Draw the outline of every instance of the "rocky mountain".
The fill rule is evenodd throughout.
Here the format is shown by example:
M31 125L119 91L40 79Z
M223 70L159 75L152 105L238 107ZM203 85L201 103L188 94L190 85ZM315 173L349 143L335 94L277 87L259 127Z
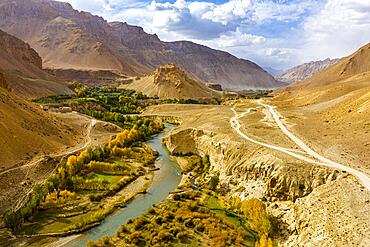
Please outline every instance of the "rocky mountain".
M361 88L368 84L366 80L370 75L370 43L365 45L349 56L342 59L333 65L323 70L309 78L301 82L297 82L291 85L291 88L298 89L303 89L316 88L325 86L334 87L345 82L345 87L352 91L356 88ZM359 80L363 81L366 84L360 83L354 83Z
M210 98L219 97L220 93L216 92L200 82L192 79L182 70L173 64L168 64L161 66L150 74L145 76L136 78L130 83L126 85L122 85L123 88L128 88L140 91L149 96L157 96L161 99L172 99L176 98L187 99L193 99Z
M283 70L276 69L271 67L264 67L263 69L267 72L275 77L276 76L283 72Z
M7 87L15 91L19 95L26 97L39 97L54 94L66 94L73 93L54 77L48 74L42 70L42 60L35 50L21 40L0 30L0 71L7 80Z
M310 61L312 62L302 64L287 70L282 73L277 74L275 77L278 80L291 83L289 82L301 81L306 79L312 76L322 70L334 64L340 60L338 59L331 59L327 58L327 59L320 61Z
M163 64L174 63L184 69L192 78L208 83L219 83L225 88L239 89L254 88L275 88L281 86L275 79L256 64L247 60L237 58L225 52L216 50L187 41L169 42L163 42L156 35L146 34L141 27L133 26L120 22L108 22L101 18L86 12L75 11L68 3L63 3L50 0L3 0L0 4L0 28L30 43L44 60L44 66L50 68L97 70L110 70L133 76L141 75L149 72Z

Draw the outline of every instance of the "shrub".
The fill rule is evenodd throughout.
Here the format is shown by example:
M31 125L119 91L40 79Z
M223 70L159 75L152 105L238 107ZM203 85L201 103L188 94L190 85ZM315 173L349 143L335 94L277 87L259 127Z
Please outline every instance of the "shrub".
M199 223L200 224L196 225L195 230L199 232L204 232L205 228L203 224Z
M159 216L155 218L155 223L159 225L162 225L160 224L164 223L165 220L164 219L162 216Z
M219 176L217 175L213 175L215 176L212 176L209 183L209 187L211 190L215 190L219 182Z
M169 242L167 241L171 241L173 238L173 236L169 231L165 230L161 230L158 234L158 236L159 240Z
M179 194L175 194L173 197L173 199L177 201L181 200L181 195Z
M104 194L98 193L100 194L93 194L89 195L89 197L90 201L95 202L99 202L104 198Z
M149 222L146 218L142 217L140 218L138 218L136 219L134 225L135 223L134 229L137 230L142 230L146 224L150 223Z
M156 211L154 207L153 207L149 209L148 212L150 214L154 214L152 215L156 214Z

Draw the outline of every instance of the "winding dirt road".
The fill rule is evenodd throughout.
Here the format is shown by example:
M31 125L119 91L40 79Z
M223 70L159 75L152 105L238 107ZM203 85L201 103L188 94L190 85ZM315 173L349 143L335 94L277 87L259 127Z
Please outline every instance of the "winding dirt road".
M272 116L274 120L282 132L295 143L308 155L315 159L312 159L303 155L298 154L291 151L286 148L270 144L265 143L255 140L244 134L241 130L241 125L239 119L249 113L250 109L245 112L239 115L233 107L232 111L234 112L235 116L230 119L230 123L232 128L241 136L245 139L254 143L282 152L299 159L307 162L328 167L345 171L357 177L362 184L370 191L370 178L363 173L357 170L342 164L338 163L327 158L319 154L306 145L304 142L287 129L280 119L280 118L275 110L275 107L265 104L260 100L256 101L268 110Z
M48 157L55 158L61 158L61 160L67 156L85 149L92 143L91 133L94 126L96 125L97 121L96 119L90 118L90 123L86 131L86 137L84 142L82 146L80 146L81 144L65 152L51 155ZM0 173L0 176L4 174L8 173L12 171L21 169L28 168L27 174L27 176L32 167L36 166L46 159L46 158L45 154L43 156L35 158L36 159L22 166L17 167L6 170ZM16 210L20 208L27 200L27 199L34 189L32 187L26 194L18 199L13 209ZM52 172L55 172L56 167ZM43 183L43 181L40 182Z
M94 127L98 120L92 119L87 129L86 135L86 139L82 147L76 146L78 147L73 148L70 150L62 153L50 155L49 157L54 158L62 156L67 156L74 153L82 150L85 149L91 144L92 140L90 135L93 127ZM33 161L29 162L28 163L21 166L11 168L0 172L0 176L2 175L10 172L16 170L29 167L32 167L38 164L43 161L46 157L45 155L41 155L43 156L35 157Z

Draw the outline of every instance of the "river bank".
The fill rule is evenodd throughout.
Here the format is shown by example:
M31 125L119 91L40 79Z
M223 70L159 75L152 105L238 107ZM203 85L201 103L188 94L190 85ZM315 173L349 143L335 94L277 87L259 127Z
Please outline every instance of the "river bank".
M167 149L162 143L162 139L175 127L171 125L166 125L166 130L145 143L151 147L151 148L157 151L159 155L155 163L155 167L160 169L155 169L153 179L147 190L147 194L139 194L130 201L125 208L120 208L104 219L100 225L85 232L70 240L63 238L59 239L61 246L85 246L88 240L97 240L106 235L111 236L119 229L121 225L126 223L129 219L133 219L140 216L150 208L153 204L157 204L166 199L171 192L176 189L180 182L181 178L181 171L178 165L171 159Z
M26 218L21 227L16 230L14 235L4 228L0 240L1 245L16 246L22 245L33 246L45 246L52 242L58 237L77 233L97 225L103 224L106 217L126 206L138 195L146 195L156 173L160 173L158 162L158 154L151 146L161 146L162 135L149 134L157 131L152 128L162 128L161 124L145 117L138 125L145 124L140 130L133 128L120 133L106 145L83 151L78 156L71 155L65 164L61 164L56 173L47 179L50 183L55 181L59 184L57 188L39 198L38 210L30 217ZM146 136L153 139L144 143L140 141ZM150 125L151 129L146 128ZM128 142L124 145L123 141Z

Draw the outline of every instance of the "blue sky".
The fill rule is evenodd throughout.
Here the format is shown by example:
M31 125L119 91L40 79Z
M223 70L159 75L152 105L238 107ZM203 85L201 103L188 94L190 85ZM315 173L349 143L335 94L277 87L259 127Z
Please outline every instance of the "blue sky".
M264 67L272 67L278 69L283 69L306 62L328 58L334 58L346 56L370 41L370 0L209 0L188 1L184 0L158 0L152 1L138 0L61 0L71 3L74 8L91 12L103 17L109 21L125 21L130 24L142 26L147 33L156 33L163 41L189 40L218 49L227 51L238 57L251 60Z

